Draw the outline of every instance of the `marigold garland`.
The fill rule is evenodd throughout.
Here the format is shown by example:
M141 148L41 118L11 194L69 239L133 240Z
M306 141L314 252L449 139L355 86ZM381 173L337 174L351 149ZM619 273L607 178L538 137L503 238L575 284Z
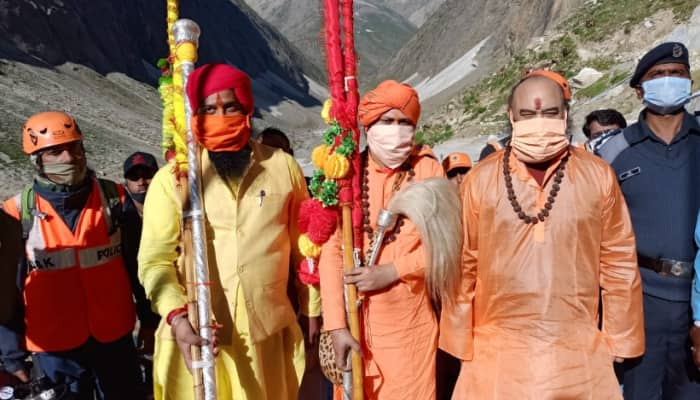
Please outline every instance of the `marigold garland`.
M299 279L303 284L310 285L320 285L320 278L316 264L315 266L316 261L312 258L307 258L302 261L297 270L297 272Z
M316 168L311 179L309 186L312 197L302 203L299 213L299 228L301 235L299 239L299 249L305 259L299 266L297 271L299 278L303 283L317 285L319 281L319 272L316 267L322 246L335 231L338 223L339 187L337 180L344 179L350 171L350 159L356 147L351 133L343 130L337 120L330 120L329 115L332 102L326 101L321 115L329 126L323 135L323 143L312 150L311 159Z
M321 246L312 242L309 238L307 234L303 234L298 238L298 243L299 249L301 254L306 257L310 257L314 258L319 256L321 251Z
M329 156L330 151L330 147L325 144L321 144L315 148L312 152L311 156L312 162L318 170L324 170L325 163Z
M332 179L341 179L345 177L349 171L350 165L348 158L336 152L328 157L325 161L323 170L327 178Z
M177 58L177 48L172 29L179 17L179 7L178 0L166 0L166 21L169 57L158 61L157 65L161 70L162 75L159 81L159 91L163 105L162 120L162 148L165 161L175 160L175 171L178 176L183 176L187 169L187 149L186 130L185 101L183 92L181 66Z
M321 116L324 121L328 126L332 123L332 119L330 115L331 110L332 106L332 99L328 99L323 103L323 107L321 112Z

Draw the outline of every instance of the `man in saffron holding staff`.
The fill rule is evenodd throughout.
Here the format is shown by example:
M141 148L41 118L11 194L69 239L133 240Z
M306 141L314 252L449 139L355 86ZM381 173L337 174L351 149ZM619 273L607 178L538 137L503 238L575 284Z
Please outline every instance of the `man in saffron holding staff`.
M211 345L215 346L217 393L219 399L295 400L304 370L304 341L286 290L291 270L301 259L296 247L298 235L297 220L299 205L308 195L303 175L295 160L285 153L250 140L250 120L254 110L251 81L245 73L225 64L209 64L198 68L190 75L186 90L193 112L192 127L194 136L202 148L201 169L210 274L211 306L218 328L215 343L207 343L195 333L187 318L183 251L186 256L189 243L183 243L185 228L182 211L187 202L186 189L177 179L176 165L172 161L153 177L145 205L143 233L139 255L139 277L153 306L163 318L158 330L154 358L155 399L185 399L193 397L190 345ZM299 285L300 305L303 314L314 317L320 314L318 293L311 287Z
M436 318L425 283L425 258L418 230L410 221L400 218L397 228L386 237L377 264L343 275L343 265L340 228L323 247L319 262L324 323L324 329L331 332L337 364L344 369L347 352L352 348L358 352L361 347L364 364L364 392L367 399L414 399L429 400L435 398L435 366L438 327ZM380 209L385 208L394 194L411 183L434 177L443 177L445 173L429 148L414 145L415 130L420 114L420 105L417 93L411 86L393 81L385 81L362 98L359 107L359 118L366 131L368 147L362 155L362 191L364 223L364 252L366 257L376 230L376 219ZM347 328L343 295L343 282L355 285L364 296L361 315L363 336L358 344L352 337Z

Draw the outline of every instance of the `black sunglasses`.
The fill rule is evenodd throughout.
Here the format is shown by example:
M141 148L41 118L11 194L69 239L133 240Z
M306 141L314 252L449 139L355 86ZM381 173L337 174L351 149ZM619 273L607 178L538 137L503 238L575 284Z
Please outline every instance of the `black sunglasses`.
M139 168L128 172L125 177L128 180L133 181L137 181L141 179L152 179L155 174L153 171L148 170L140 168Z

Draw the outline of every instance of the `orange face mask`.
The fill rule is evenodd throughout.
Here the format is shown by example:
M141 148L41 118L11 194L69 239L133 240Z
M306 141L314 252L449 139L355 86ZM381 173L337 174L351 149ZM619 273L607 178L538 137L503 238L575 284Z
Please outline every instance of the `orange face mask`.
M250 124L250 115L245 115L238 114L234 115L196 115L192 117L191 126L193 134L198 143L208 150L217 152L226 151L236 152L245 147L249 140L251 131Z
M565 150L569 145L569 140L566 134L566 130L567 126L566 119L555 119L539 117L515 122L511 120L513 131L511 141L514 155L520 160L526 163L538 163L545 162L554 158Z

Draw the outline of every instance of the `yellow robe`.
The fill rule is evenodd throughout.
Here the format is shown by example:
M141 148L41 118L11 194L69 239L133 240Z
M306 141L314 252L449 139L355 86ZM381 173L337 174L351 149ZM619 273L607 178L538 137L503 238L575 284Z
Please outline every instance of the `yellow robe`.
M205 209L213 316L222 327L218 332L220 355L216 358L218 398L262 400L295 399L304 369L304 352L303 339L287 293L287 281L294 278L293 270L301 258L297 250L297 218L299 203L308 197L303 176L296 162L286 154L263 145L250 142L253 149L252 165L238 184L225 182L218 176L206 153L202 153L203 199ZM178 260L181 228L181 201L176 187L172 165L167 165L158 172L151 183L144 209L144 225L139 254L139 277L152 304L160 315L165 316L173 309L183 306L186 301L182 260ZM192 380L164 319L156 334L156 348L154 356L154 382L156 399L192 399ZM301 313L317 317L320 313L320 295L313 287L299 285Z
M458 304L442 309L440 347L464 360L452 399L590 399L621 399L621 393L613 369L613 357L630 358L640 356L644 350L644 339L641 284L636 259L635 240L629 215L614 173L605 162L581 149L570 147L570 156L559 191L549 217L535 225L526 224L517 217L508 198L503 174L504 152L496 153L479 164L467 175L463 193L463 205L465 233L462 290ZM523 164L511 155L509 166L516 198L527 215L536 215L545 203L553 184L552 175L559 160L546 171L544 188L537 183ZM602 329L598 328L600 299L602 299Z
M250 339L247 314L242 293L239 289L236 310L234 338L232 345L220 346L220 352L216 359L217 368L216 372L217 398L234 400L243 399L251 400L266 399L296 400L298 391L305 369L305 358L303 338L301 331L297 325L293 325L274 335L260 343L252 344ZM154 354L154 399L178 400L193 399L193 381L177 345L173 339L158 337ZM171 328L164 322L158 331Z

